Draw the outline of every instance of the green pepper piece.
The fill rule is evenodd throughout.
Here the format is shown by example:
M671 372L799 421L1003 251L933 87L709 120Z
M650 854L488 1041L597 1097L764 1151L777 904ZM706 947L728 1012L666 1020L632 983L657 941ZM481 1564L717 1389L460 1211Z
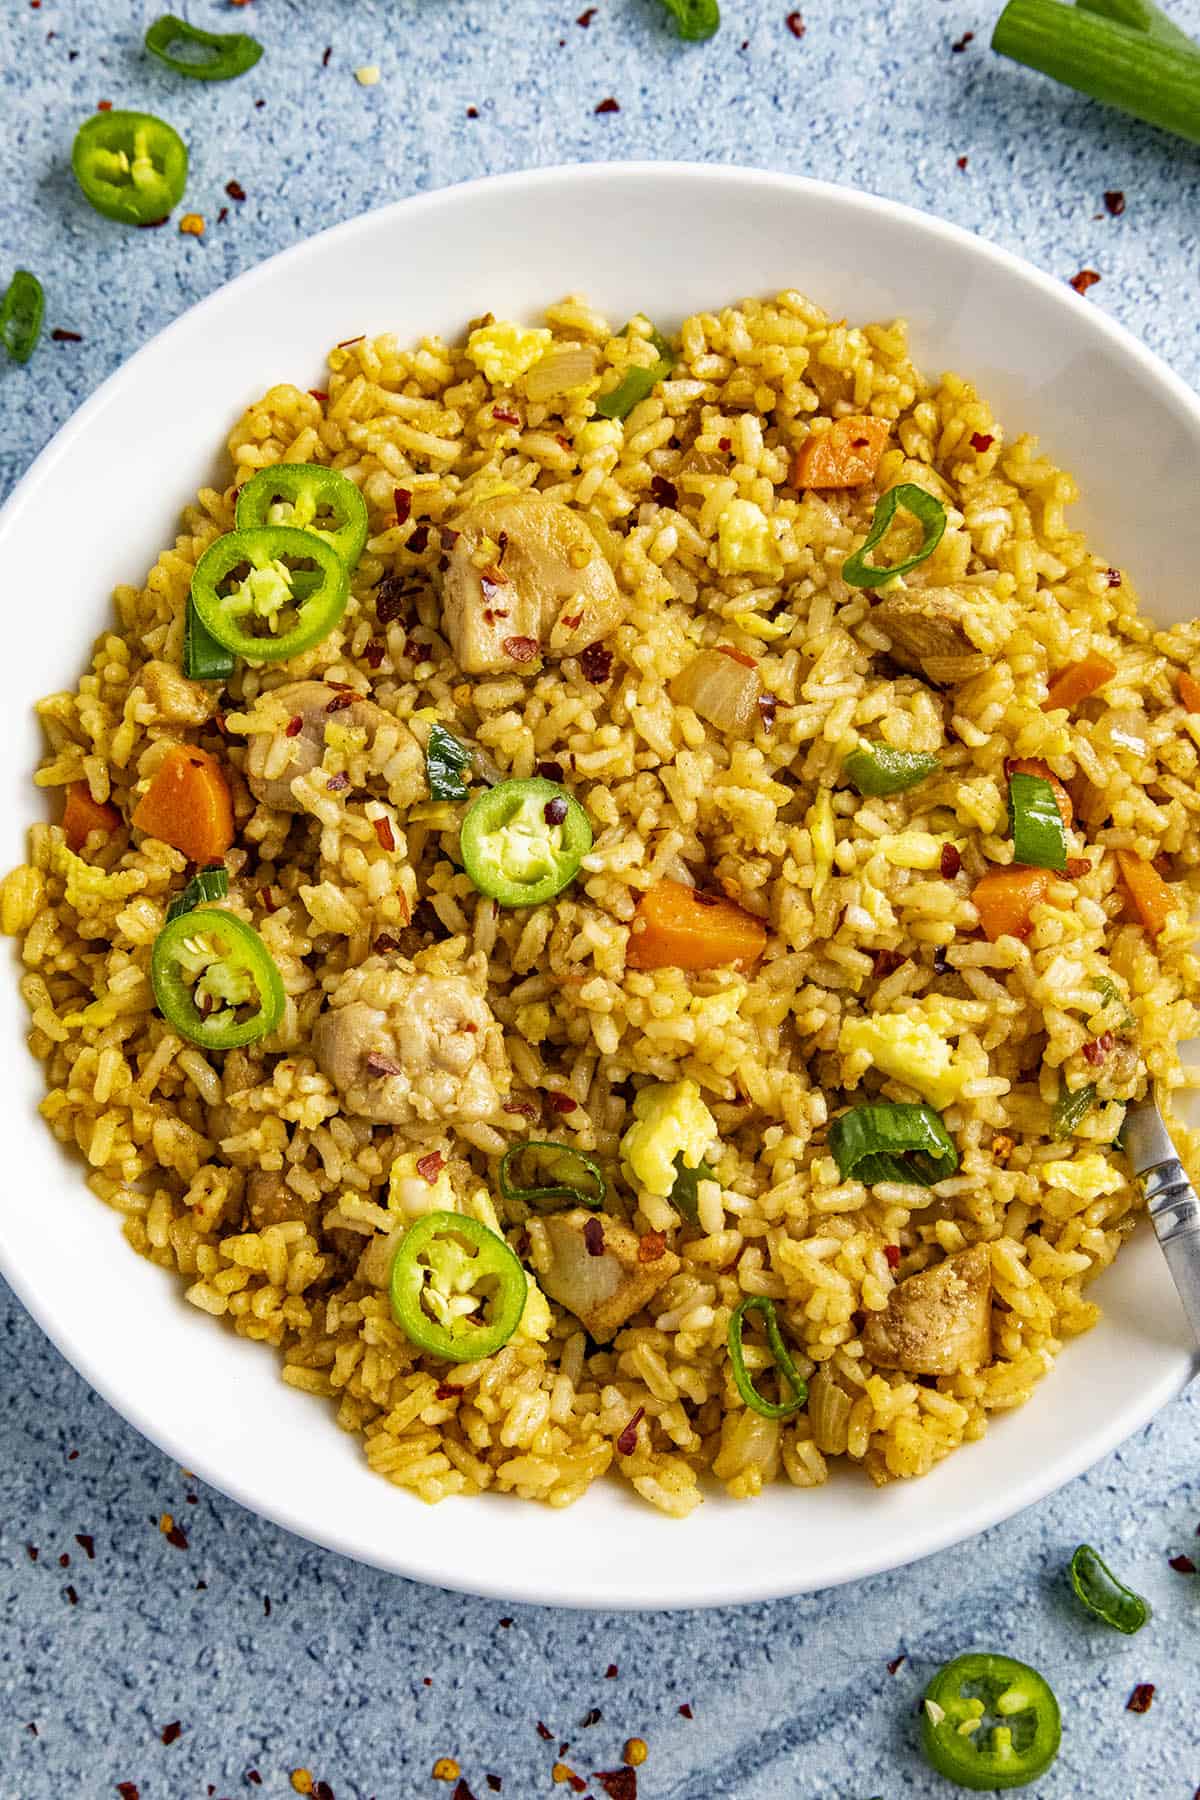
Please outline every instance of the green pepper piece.
M971 1652L958 1657L936 1672L925 1690L921 1730L924 1755L936 1771L962 1787L980 1791L1018 1787L1038 1778L1056 1759L1061 1737L1060 1711L1055 1696L1043 1677L1028 1665L996 1653ZM966 1732L959 1728L975 1719L980 1723Z
M554 897L572 881L593 841L591 826L583 807L559 784L542 778L505 781L479 795L467 812L461 828L460 847L464 868L477 889L506 907L534 906Z
M1024 866L1041 867L1064 873L1067 861L1067 841L1062 816L1053 788L1046 779L1015 771L1009 781L1009 810L1015 862Z
M843 1179L856 1179L867 1185L888 1181L931 1186L953 1175L959 1166L958 1152L937 1111L928 1104L881 1103L856 1106L833 1121L828 1140Z
M528 1140L511 1146L501 1160L498 1175L500 1190L505 1199L544 1210L548 1201L559 1199L594 1210L603 1206L607 1191L605 1180L597 1163L573 1146L548 1141Z
M349 595L348 573L342 559L323 537L291 526L270 526L231 532L217 539L202 555L192 576L191 595L199 620L212 637L235 654L254 662L283 662L325 639L343 614ZM297 566L315 563L316 574ZM256 621L265 627L260 634L251 627ZM282 616L284 629L276 630Z
M1051 1134L1056 1141L1061 1141L1073 1135L1097 1100L1097 1087L1091 1083L1073 1092L1063 1083L1053 1110Z
M668 377L674 366L675 356L669 344L656 330L652 330L649 340L658 353L658 361L648 368L637 365L630 367L616 387L597 399L595 409L598 416L611 420L624 420L638 403L648 397L658 383Z
M664 4L676 21L678 36L686 41L695 42L705 41L713 36L719 28L720 14L717 0L662 0Z
M698 1184L704 1180L716 1180L716 1175L712 1168L703 1160L693 1169L685 1163L682 1150L674 1159L676 1177L669 1197L670 1203L689 1223L698 1224Z
M414 1344L430 1354L454 1362L470 1362L489 1356L506 1344L520 1324L529 1288L524 1268L504 1239L470 1215L436 1210L416 1220L401 1239L393 1260L390 1279L390 1301L393 1318Z
M462 801L468 797L468 788L462 774L473 762L473 752L439 723L434 722L430 729L425 751L427 776L431 798L436 801Z
M207 866L190 879L182 891L171 902L168 908L166 920L167 924L186 913L227 897L229 885L227 869L223 863L215 863Z
M171 918L155 940L151 957L151 977L157 1005L164 1018L184 1037L206 1049L226 1050L252 1043L276 1030L283 1016L286 996L278 969L257 932L231 912L209 907L198 907ZM255 1011L239 1018L241 1009L255 1003Z
M891 795L914 787L939 770L941 765L937 757L927 753L903 751L881 743L864 740L844 758L843 771L852 785L863 796L877 797Z
M188 148L173 127L152 115L133 111L113 111L94 115L79 128L72 151L72 167L85 198L102 216L131 225L146 225L166 217L184 194L188 169Z
M1123 1634L1133 1635L1151 1618L1151 1609L1147 1601L1116 1578L1091 1546L1080 1544L1073 1554L1070 1566L1071 1583L1076 1595L1087 1610Z
M728 1347L736 1388L745 1405L761 1416L772 1419L782 1419L800 1410L806 1404L808 1393L807 1383L800 1375L779 1331L774 1302L765 1296L747 1296L733 1309L728 1326ZM746 1368L743 1343L743 1326L745 1315L752 1311L761 1313L771 1356L783 1379L792 1391L792 1399L770 1403L758 1393Z
M943 504L916 484L902 483L884 493L877 502L869 531L862 544L842 566L842 578L848 585L864 588L875 588L910 571L930 556L940 542L946 528L947 516ZM866 563L866 555L880 543L900 507L912 514L924 528L923 540L915 554L890 567L879 567Z
M44 313L44 291L38 278L27 270L17 268L0 302L0 340L11 360L21 363L28 361L39 339Z
M147 30L144 40L146 50L173 71L192 79L222 81L240 76L257 64L263 53L263 45L247 34L217 34L200 29L173 15L167 13L155 21ZM185 47L194 54L179 54L176 45Z
M190 593L186 605L183 656L183 673L190 679L202 681L227 681L233 674L236 660L232 653L214 638L199 619Z
M239 532L270 526L291 526L304 529L323 539L335 550L350 572L357 564L368 537L368 511L358 486L337 471L318 464L281 463L259 470L239 492L236 508L236 527Z

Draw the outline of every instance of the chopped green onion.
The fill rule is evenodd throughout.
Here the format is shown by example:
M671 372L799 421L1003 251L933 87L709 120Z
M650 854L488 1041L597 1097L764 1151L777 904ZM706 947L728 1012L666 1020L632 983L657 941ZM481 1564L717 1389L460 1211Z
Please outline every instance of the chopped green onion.
M223 81L240 76L257 64L263 53L263 45L247 34L218 34L204 30L168 13L155 21L146 32L144 42L147 51L175 72L193 79Z
M1194 142L1200 142L1200 49L1180 45L1160 32L1135 29L1059 0L1010 0L997 22L991 41L994 50L1055 79L1100 102L1112 105L1153 125Z
M676 1178L669 1197L671 1205L693 1224L698 1223L698 1184L704 1180L716 1180L715 1173L703 1159L695 1168L687 1167L681 1151L674 1159Z
M1053 1110L1051 1134L1056 1141L1061 1141L1073 1135L1083 1120L1096 1104L1098 1091L1093 1083L1072 1092L1063 1084Z
M846 755L842 770L860 795L873 797L886 796L905 791L920 783L941 768L940 760L932 754L899 750L878 742L861 741L856 749Z
M910 571L928 558L940 543L946 527L947 517L945 507L924 489L912 483L902 483L885 492L877 502L870 529L862 544L842 566L842 579L849 585L862 588L873 588ZM900 507L913 515L924 528L923 540L915 554L890 567L883 568L866 563L866 554L880 544Z
M678 35L684 40L696 42L707 40L715 34L720 24L720 14L717 0L663 0L663 4L676 20Z
M178 917L200 906L206 905L227 898L229 887L228 871L223 864L214 864L197 872L170 904L166 918L168 924Z
M1159 41L1192 51L1196 48L1194 41L1149 0L1076 0L1076 4L1086 11L1138 31L1147 32Z
M44 291L38 278L27 270L17 269L0 300L0 340L10 359L22 364L28 361L39 339L44 313Z
M501 1192L505 1199L541 1209L549 1201L560 1199L595 1210L604 1204L607 1188L599 1166L590 1158L572 1146L546 1141L526 1141L512 1146L501 1159L498 1176Z
M236 661L234 655L209 632L201 620L189 593L186 605L183 657L183 673L190 679L202 681L226 681L233 675Z
M1123 1009L1122 1029L1131 1030L1136 1026L1136 1019L1116 981L1110 976L1102 974L1093 978L1093 987L1106 1003L1119 1002Z
M1009 779L1009 811L1015 863L1027 866L1047 868L1063 874L1067 863L1067 845L1064 824L1055 793L1050 783L1041 777L1015 772Z
M636 365L628 368L619 385L596 401L596 411L599 416L612 420L624 420L633 409L653 391L654 387L671 373L675 359L674 354L666 340L656 330L652 330L649 340L658 353L658 361L648 369Z
M467 786L461 774L472 762L473 752L436 721L430 728L425 752L427 775L431 796L434 801L463 801L469 796Z
M764 1417L778 1420L803 1409L808 1397L807 1384L798 1371L780 1333L773 1301L763 1296L747 1296L735 1307L729 1321L728 1344L735 1384L745 1406ZM746 1368L743 1344L743 1326L745 1315L752 1311L761 1313L771 1355L783 1380L792 1390L792 1398L786 1401L768 1402L758 1393Z
M1087 1610L1115 1629L1127 1635L1135 1634L1151 1618L1151 1609L1147 1601L1116 1578L1097 1553L1089 1545L1081 1544L1076 1549L1070 1562L1070 1577L1075 1594Z
M834 1121L829 1134L830 1147L843 1179L856 1179L869 1186L886 1180L928 1187L954 1174L960 1164L957 1150L938 1113L928 1104L877 1103L854 1107Z

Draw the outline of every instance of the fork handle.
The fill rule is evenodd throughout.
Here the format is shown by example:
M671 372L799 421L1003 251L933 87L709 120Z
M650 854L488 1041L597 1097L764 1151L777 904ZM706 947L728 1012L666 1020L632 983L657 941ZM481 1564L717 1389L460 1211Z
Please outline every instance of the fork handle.
M1145 1171L1136 1178L1147 1202L1147 1209L1196 1338L1200 1343L1200 1201L1179 1160L1171 1158Z

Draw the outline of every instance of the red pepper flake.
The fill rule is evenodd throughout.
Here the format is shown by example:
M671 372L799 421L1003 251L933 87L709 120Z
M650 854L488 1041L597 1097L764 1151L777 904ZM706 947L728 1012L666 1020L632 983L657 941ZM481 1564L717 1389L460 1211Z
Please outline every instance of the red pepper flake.
M333 1790L327 1782L322 1779L315 1782L312 1790L313 1800L336 1800Z
M741 651L730 645L723 644L717 646L718 651L746 668L753 669L757 667L756 659L745 652Z
M339 711L347 709L352 703L352 696L349 692L343 691L336 694L325 707L326 714L333 714Z
M360 342L364 341L365 334L359 334L347 340L340 341L335 348L344 348L351 347Z
M327 782L327 792L338 792L343 791L349 787L350 783L348 774L343 771L332 775Z
M232 179L226 183L224 190L228 197L238 203L243 203L247 199L246 191L236 179Z
M757 704L764 731L769 733L774 728L778 704L777 697L769 693L758 696Z
M73 1585L69 1585L64 1589L65 1596L71 1605L77 1605L79 1597L76 1590Z
M426 550L429 536L429 527L427 523L417 525L407 540L406 548L416 554L421 554Z
M508 1101L503 1104L503 1110L507 1113L532 1119L537 1116L537 1109L531 1104L518 1101Z
M388 853L395 850L395 840L390 820L386 816L373 821L374 830L381 849Z
M453 1791L452 1800L476 1800L471 1791L464 1777L457 1782Z
M378 1076L394 1076L402 1073L400 1066L391 1059L378 1052L370 1051L365 1058L365 1065L369 1072Z
M435 1391L435 1400L445 1400L453 1398L461 1398L462 1389L448 1383L441 1383Z
M968 165L968 157L964 154L956 158L956 166L960 172L966 172Z
M498 1622L500 1627L506 1629L511 1628L514 1622L513 1617L509 1616L501 1618ZM550 1733L546 1733L548 1738Z
M121 1796L121 1800L140 1800L140 1792L136 1784L132 1782L121 1782L116 1785L116 1792Z
M390 575L383 578L377 586L375 592L375 606L376 616L380 624L385 626L397 620L405 612L408 595L403 582L396 575Z
M561 622L563 626L569 629L575 629L582 621L582 613L562 618Z
M619 1672L618 1665L612 1662L607 1668L605 1674L605 1679L617 1679Z
M603 1717L601 1709L592 1706L581 1721L580 1729L592 1727L601 1722Z
M68 1462L76 1460L80 1454L77 1449L73 1449L68 1454L67 1458Z
M168 1542L174 1547L185 1552L189 1547L189 1542L185 1529L176 1522L172 1522L171 1527L163 1534Z
M1086 1061L1093 1067L1099 1067L1105 1060L1112 1048L1115 1040L1111 1032L1106 1031L1097 1038L1086 1043L1082 1047L1082 1053Z
M586 680L593 685L601 685L611 677L613 653L597 642L584 648L580 654L580 670Z
M951 879L959 873L962 865L960 852L954 844L947 843L942 846L940 857L940 874L947 879Z
M1119 190L1107 190L1103 197L1106 210L1112 217L1120 217L1126 209L1126 201L1124 192Z
M873 976L877 979L884 979L896 970L906 960L903 954L891 949L881 949L875 953L873 964Z
M802 39L807 30L802 14L798 11L793 11L786 16L785 23L788 30L797 40Z
M636 1770L628 1765L608 1772L594 1772L593 1777L604 1789L610 1800L638 1800L638 1788Z
M1195 1575L1197 1571L1197 1566L1191 1557L1185 1554L1180 1554L1169 1559L1169 1567L1175 1572L1186 1575Z
M682 1703L678 1709L679 1715L690 1721L694 1719L694 1714L691 1705L687 1703Z
M101 112L108 112L112 110L112 104L111 100L102 100L97 103L97 110Z
M307 391L310 397L314 398L318 403L323 405L328 403L329 396L327 391L313 389Z
M718 441L718 448L723 452L729 453L732 448L732 441L730 437L721 437Z
M1107 585L1111 589L1121 588L1122 584L1122 577L1120 571L1113 567L1108 567L1106 574Z
M973 31L965 31L961 38L953 42L950 47L953 53L960 53L964 52L973 40L975 35Z
M605 1244L603 1228L599 1220L590 1216L585 1225L583 1235L588 1254L593 1257L598 1257L604 1254Z
M176 1720L165 1725L160 1734L162 1743L167 1746L177 1741L182 1734L183 1727L180 1721Z
M494 420L501 423L519 426L521 421L518 413L507 407L497 406L492 409Z
M442 1169L445 1165L445 1158L439 1151L427 1154L416 1162L416 1170L430 1185L434 1185Z
M1093 286L1101 280L1100 274L1094 270L1085 268L1080 270L1070 280L1069 284L1077 294L1083 295Z
M293 715L289 720L285 730L285 735L289 738L294 738L299 735L303 727L303 717L300 715Z
M661 1259L666 1249L666 1241L665 1234L661 1232L651 1232L640 1235L638 1247L638 1263L649 1264Z
M225 223L229 215L229 208L223 204L218 211L217 219L217 223L221 224Z
M38 1547L28 1542L25 1547L30 1561L36 1563L40 1553Z
M546 1096L546 1101L552 1111L561 1114L573 1113L577 1109L578 1103L570 1096L557 1091L547 1091Z
M262 1775L255 1769L249 1769L246 1773L246 1778L247 1782L258 1787L262 1785Z
M556 796L547 802L543 810L546 823L552 826L561 825L568 815L568 802L563 796Z
M332 53L332 45L328 45L324 51L321 60L321 67L328 67Z
M539 1720L536 1723L536 1727L539 1737L546 1741L552 1741L553 1735L543 1722Z
M1149 1711L1156 1691L1155 1684L1147 1683L1141 1683L1135 1686L1126 1704L1126 1710L1139 1714L1143 1714Z
M594 112L599 115L617 113L621 110L618 102L614 97L610 96L604 99L594 108Z
M596 16L597 8L594 6L589 6L585 11L578 16L575 21L578 26L584 29L589 29L592 19Z
M899 1245L889 1244L883 1248L889 1268L894 1269L898 1266L901 1259L901 1251Z
M993 445L994 439L993 434L972 433L970 440L971 446L979 455L984 453Z
M50 334L53 341L64 343L77 343L82 341L82 334L63 328L54 328Z
M905 1654L902 1653L889 1661L886 1665L888 1673L893 1676L896 1674L907 1659Z
M502 640L502 649L510 659L520 664L525 664L531 661L538 655L539 643L536 638L525 636L512 636Z
M1068 878L1077 880L1090 873L1092 865L1088 858L1068 858L1065 872Z
M75 1541L84 1551L89 1561L95 1560L95 1553L94 1538L89 1534L81 1533L75 1535Z
M64 1569L70 1566L70 1556L66 1553L61 1553L58 1559L59 1566Z
M650 486L652 496L660 505L676 508L678 504L678 490L674 483L660 475L653 475Z
M467 119L477 119L479 116L478 108L472 105L467 107L466 112Z
M497 1775L489 1772L485 1777L488 1788L493 1792L498 1793L502 1791L502 1779Z
M39 1734L38 1726L34 1721L29 1721L26 1726L27 1731L36 1738Z

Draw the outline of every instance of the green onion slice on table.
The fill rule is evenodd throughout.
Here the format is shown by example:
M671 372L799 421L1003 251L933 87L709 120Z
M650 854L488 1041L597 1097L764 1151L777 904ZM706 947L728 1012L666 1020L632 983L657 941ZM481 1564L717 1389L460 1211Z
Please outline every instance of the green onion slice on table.
M269 526L226 533L204 551L193 574L190 595L200 622L214 639L234 654L256 662L286 661L323 640L342 617L349 596L347 567L328 541L312 532L289 526Z
M84 122L74 140L71 165L85 198L103 216L132 226L148 225L166 217L184 194L188 169L188 151L180 135L167 122L147 113L119 110L96 114Z
M182 891L171 901L167 914L167 923L201 906L206 906L228 897L229 885L228 873L224 863L214 863L200 870L188 882Z
M910 571L928 558L940 543L947 524L946 508L933 496L916 484L902 483L885 492L877 502L870 528L864 541L843 565L841 578L849 585L862 588L874 588ZM897 513L901 509L913 516L923 528L923 538L917 550L894 565L882 567L868 563L865 558L884 538Z
M157 1006L165 1020L187 1040L209 1050L225 1050L248 1045L276 1030L283 1016L286 998L279 971L256 930L232 913L213 907L195 907L172 918L157 936L151 954L151 978Z
M1085 1608L1113 1628L1127 1635L1135 1634L1151 1618L1151 1608L1146 1600L1119 1580L1089 1545L1080 1544L1073 1554L1070 1566L1071 1583L1076 1595Z
M144 42L146 50L174 72L192 79L222 81L240 76L256 65L263 53L263 45L247 34L217 34L199 28L174 15L168 14L160 17L146 31Z
M763 1296L747 1296L733 1309L728 1326L728 1345L735 1385L745 1405L761 1416L772 1419L783 1419L802 1409L808 1398L807 1382L800 1375L780 1332L773 1300ZM743 1340L744 1319L750 1311L761 1315L770 1353L781 1378L781 1384L791 1389L791 1398L778 1402L767 1401L757 1390L746 1367Z
M1014 862L1022 865L1046 868L1062 873L1066 871L1067 857L1066 834L1057 798L1051 784L1043 778L1014 771L1009 780L1009 810Z
M930 1186L953 1175L960 1164L957 1150L938 1113L928 1104L881 1103L857 1106L835 1119L830 1129L829 1144L843 1179L856 1179L867 1185L887 1181Z
M714 36L720 25L720 12L717 0L663 0L663 4L675 20L679 37L687 41L696 42L704 41Z
M929 1763L940 1774L964 1788L987 1791L1023 1786L1041 1776L1056 1758L1062 1736L1058 1700L1042 1676L1026 1664L996 1653L968 1652L937 1670L925 1690L921 1724L922 1748Z
M698 1185L703 1180L716 1180L715 1171L703 1160L694 1168L687 1166L681 1151L674 1159L676 1177L669 1197L670 1203L689 1223L698 1224Z
M591 826L583 807L559 784L543 778L505 780L476 798L463 820L459 844L464 868L477 889L505 907L532 906L553 898L574 879L593 840Z
M237 500L235 522L239 532L270 526L290 526L303 529L324 540L336 552L349 571L355 569L368 537L368 511L359 487L339 472L319 464L278 463L258 471L240 490Z
M44 311L44 291L38 278L27 270L17 269L0 301L0 340L10 359L19 363L28 362L40 336Z
M941 765L937 757L927 753L899 750L883 743L863 740L844 758L843 771L853 787L864 797L879 797L906 791L918 785L940 769Z
M407 1230L396 1251L390 1275L390 1301L393 1318L413 1343L430 1354L454 1362L473 1361L493 1354L510 1339L520 1323L529 1289L524 1268L505 1240L472 1216L437 1210L420 1218Z
M1055 1140L1061 1141L1073 1135L1081 1123L1097 1102L1097 1090L1095 1084L1090 1083L1073 1092L1063 1083L1053 1110L1051 1134Z
M235 656L209 632L200 620L190 593L186 604L183 655L183 673L190 679L200 681L226 681L233 675L236 664Z
M505 1199L541 1209L551 1201L562 1200L594 1210L603 1206L607 1191L605 1180L596 1162L573 1146L549 1141L528 1140L511 1146L501 1159L498 1175L499 1186Z
M427 776L431 798L435 801L457 802L468 798L468 788L462 774L472 763L474 752L440 724L436 722L431 725L425 751Z
M640 402L648 397L658 383L670 376L676 358L670 346L657 330L652 330L649 341L657 352L658 360L650 367L630 366L616 387L597 399L596 411L599 416L612 420L624 420Z

